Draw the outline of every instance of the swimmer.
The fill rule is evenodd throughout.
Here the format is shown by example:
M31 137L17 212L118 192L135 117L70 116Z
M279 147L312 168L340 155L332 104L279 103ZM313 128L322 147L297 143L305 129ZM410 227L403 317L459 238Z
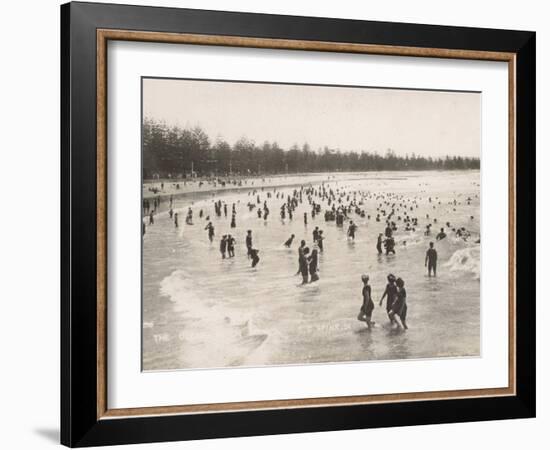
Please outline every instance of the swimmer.
M285 247L290 248L295 237L295 236L293 233L287 241L285 241L284 246L287 246Z

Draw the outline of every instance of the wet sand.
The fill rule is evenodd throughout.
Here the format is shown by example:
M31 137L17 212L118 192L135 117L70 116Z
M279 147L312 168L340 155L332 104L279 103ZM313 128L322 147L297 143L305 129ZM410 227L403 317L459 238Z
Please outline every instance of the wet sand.
M262 177L221 177L220 180L227 182L223 185L211 178L200 178L184 180L147 180L143 183L142 190L143 199L150 199L157 198L166 199L171 196L176 197L192 194L223 192L247 189L265 189L270 187L297 186L310 183L328 182L336 175L325 173L298 173L300 174L274 175ZM337 176L344 176L349 180L370 178L379 180L390 178L399 177L400 172L351 172L338 174ZM157 188L157 192L150 191ZM164 187L160 188L163 182Z

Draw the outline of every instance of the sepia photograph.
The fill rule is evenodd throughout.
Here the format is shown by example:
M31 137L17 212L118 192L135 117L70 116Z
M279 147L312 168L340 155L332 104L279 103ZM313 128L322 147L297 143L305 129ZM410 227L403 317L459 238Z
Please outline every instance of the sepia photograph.
M481 92L402 89L371 86L350 86L142 77L142 184L141 188L142 266L142 371L153 371L365 362L435 358L479 357L481 345L480 313Z

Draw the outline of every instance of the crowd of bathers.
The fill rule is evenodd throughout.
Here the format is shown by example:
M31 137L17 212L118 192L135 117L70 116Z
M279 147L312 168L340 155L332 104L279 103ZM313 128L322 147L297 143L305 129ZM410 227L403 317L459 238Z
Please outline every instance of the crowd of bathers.
M385 222L384 232L378 234L376 249L379 254L396 255L396 231L401 230L410 234L419 229L420 219L416 212L423 197L391 193L377 193L331 185L324 182L316 186L312 185L278 189L250 188L246 208L260 220L268 222L270 213L269 206L278 203L279 215L282 222L295 220L298 208L305 206L309 211L303 212L303 220L305 227L318 216L323 217L327 226L343 227L347 222L347 237L350 242L355 240L359 227L353 217L380 222ZM302 285L319 281L320 277L319 259L324 250L325 235L318 225L313 229L311 249L303 239L298 248L298 268L296 274L302 277ZM386 310L392 325L397 325L399 319L403 328L407 328L406 319L407 309L405 283L403 279L390 274L387 285L380 303L386 298ZM230 205L218 198L214 203L213 215L219 220L230 217L228 226L232 229L237 228L238 207L234 202ZM374 308L370 294L369 276L363 275L363 302L358 319L364 321L370 329L374 324L371 319ZM231 233L220 235L219 248L222 259L235 258L236 239ZM450 231L456 236L467 241L472 235L465 227L453 227L448 220L435 237L436 242L445 239ZM143 214L149 217L149 226L154 225L154 217L164 199L159 195L153 198L143 200ZM258 267L260 250L254 246L252 230L247 230L245 240L246 254L251 263L251 267ZM437 251L431 241L424 260L430 276L436 276L437 266ZM214 223L208 211L201 207L198 213L199 218L205 222L208 239L212 244L216 236ZM178 213L174 211L174 197L169 195L168 214L175 227L179 227ZM432 236L431 226L439 222L426 213L424 220L428 222L424 227L424 236ZM438 198L427 197L427 201L434 211L443 203ZM186 225L193 225L193 207L188 207L185 221ZM371 215L366 210L366 202L376 203L376 212ZM287 249L292 247L296 235L292 234L283 244ZM455 210L461 203L455 199L445 205ZM233 180L233 184L241 186L247 180ZM221 183L225 186L226 180L215 180L210 183ZM142 234L146 234L146 225L144 220ZM468 197L466 201L469 206L473 198ZM406 246L407 240L402 238L401 244Z

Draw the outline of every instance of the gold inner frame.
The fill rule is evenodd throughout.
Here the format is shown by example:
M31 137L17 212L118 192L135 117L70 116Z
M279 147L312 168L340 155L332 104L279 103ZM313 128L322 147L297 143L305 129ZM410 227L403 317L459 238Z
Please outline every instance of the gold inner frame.
M516 244L515 130L516 126L516 53L434 48L427 48L348 43L257 38L231 36L166 33L108 29L97 29L97 36L97 247L97 420L134 416L231 412L238 411L333 406L411 401L452 399L480 397L513 396L516 392L516 266L515 262ZM509 337L508 386L501 388L418 392L391 394L328 397L219 403L191 405L156 406L133 408L109 409L107 403L107 198L107 43L112 40L242 47L387 55L398 56L483 60L507 62L509 78L508 145L508 194L509 218L508 222L509 280L509 316L508 323Z

